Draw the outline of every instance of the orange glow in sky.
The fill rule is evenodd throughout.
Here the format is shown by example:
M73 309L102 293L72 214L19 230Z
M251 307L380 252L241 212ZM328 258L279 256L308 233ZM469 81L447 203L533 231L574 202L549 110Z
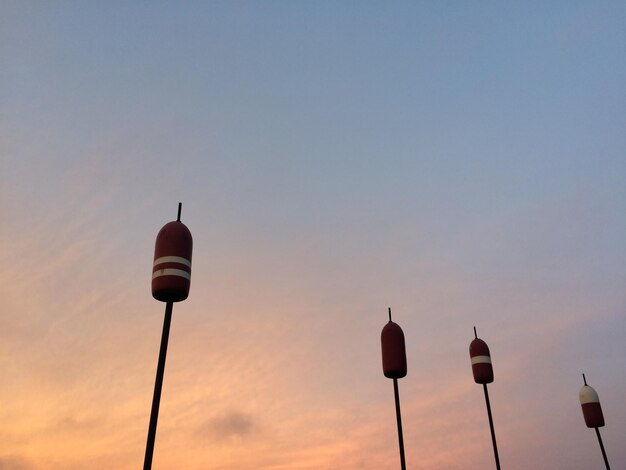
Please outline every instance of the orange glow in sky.
M310 2L274 3L252 2L194 4L90 3L72 4L15 2L4 5L0 21L0 292L0 470L138 469L143 463L164 309L149 293L155 236L183 201L182 219L195 238L190 298L174 306L154 457L154 469L263 470L375 470L400 468L392 382L382 374L380 340L389 305L406 338L408 376L399 380L407 469L495 469L482 388L473 383L468 348L475 327L491 349L495 378L489 389L502 465L506 470L601 468L602 462L594 431L585 427L577 396L583 372L600 397L607 423L602 435L613 468L625 468L626 315L626 184L624 83L626 48L623 4L585 2L527 6Z

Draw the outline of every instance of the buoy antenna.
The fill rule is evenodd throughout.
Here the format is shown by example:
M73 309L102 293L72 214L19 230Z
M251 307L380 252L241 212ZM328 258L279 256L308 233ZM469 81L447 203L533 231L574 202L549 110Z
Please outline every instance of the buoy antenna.
M475 336L475 339L477 339L477 333L475 325L473 328Z
M391 309L392 308L388 307L389 322L393 321L392 320L391 315Z
M586 386L587 384L584 372L582 375L583 377L584 385Z
M179 202L178 206L177 221L180 222L182 207L182 202Z

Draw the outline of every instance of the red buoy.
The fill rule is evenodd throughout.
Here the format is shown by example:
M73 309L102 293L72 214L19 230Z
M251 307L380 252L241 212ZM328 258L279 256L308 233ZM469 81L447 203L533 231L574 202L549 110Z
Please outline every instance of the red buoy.
M475 382L479 384L486 384L494 382L494 377L489 348L485 342L479 338L475 338L470 344L469 349L470 359L471 357L472 370Z
M592 387L585 384L581 389L579 393L579 397L585 422L588 428L596 428L603 427L605 423L598 395L596 391Z
M477 384L482 384L484 392L487 412L489 423L496 467L497 470L500 470L500 465L494 426L489 397L487 384L493 383L494 377L489 348L485 342L477 337L476 328L474 328L475 339L470 343L469 350L474 380Z
M155 299L165 302L178 302L184 300L188 297L190 286L192 250L192 237L188 228L178 220L167 223L159 232L156 239L152 279L152 294Z
M400 326L393 322L391 318L391 308L388 308L389 321L383 328L381 335L382 358L383 370L385 377L393 379L394 393L398 434L399 449L400 453L401 470L406 470L406 463L405 458L401 416L398 379L406 376L407 372L407 365L404 334Z
M401 378L407 376L407 366L404 335L402 330L399 325L390 320L383 328L381 335L382 356L383 370L385 377L390 378Z

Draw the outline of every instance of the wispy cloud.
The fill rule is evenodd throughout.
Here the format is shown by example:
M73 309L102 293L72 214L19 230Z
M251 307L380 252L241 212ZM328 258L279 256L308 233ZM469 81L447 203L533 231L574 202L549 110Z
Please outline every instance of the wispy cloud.
M256 424L251 414L238 411L229 411L217 416L209 419L198 428L197 433L198 437L202 439L208 439L221 441L236 438L241 438L251 435L256 429Z
M20 456L12 455L7 455L3 456L0 456L0 470L30 470L34 468L28 459Z

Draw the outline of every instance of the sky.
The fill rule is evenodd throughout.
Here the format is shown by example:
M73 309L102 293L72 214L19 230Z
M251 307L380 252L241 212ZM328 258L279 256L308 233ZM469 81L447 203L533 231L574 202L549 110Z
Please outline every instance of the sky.
M164 307L149 294L155 237L162 225L176 218L178 201L194 240L190 297L174 306L153 468L228 470L397 469L399 458L392 382L382 374L380 336L389 308L405 333L408 375L399 381L407 469L495 469L483 392L473 381L468 351L474 327L490 347L495 377L489 389L501 464L506 470L603 468L596 434L585 426L578 398L583 373L599 395L607 422L601 433L613 468L626 467L626 184L626 3L615 1L493 2L352 1L56 2L6 0L0 16L0 350L0 469L139 469L143 462Z

